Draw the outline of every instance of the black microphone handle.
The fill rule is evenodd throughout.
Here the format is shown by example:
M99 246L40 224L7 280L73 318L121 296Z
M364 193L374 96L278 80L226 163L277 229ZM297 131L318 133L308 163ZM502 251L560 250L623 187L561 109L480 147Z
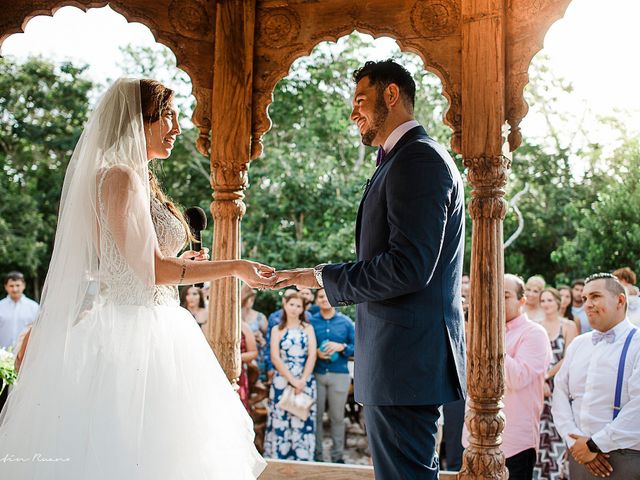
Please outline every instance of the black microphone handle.
M191 242L191 249L195 251L200 251L202 248L201 235L201 231L197 230L192 233L195 239L195 240ZM205 283L196 283L198 284L194 284L194 286L199 288L203 288L204 284Z
M200 251L202 248L201 235L201 231L197 230L192 233L195 239L195 240L191 242L191 249L195 251Z

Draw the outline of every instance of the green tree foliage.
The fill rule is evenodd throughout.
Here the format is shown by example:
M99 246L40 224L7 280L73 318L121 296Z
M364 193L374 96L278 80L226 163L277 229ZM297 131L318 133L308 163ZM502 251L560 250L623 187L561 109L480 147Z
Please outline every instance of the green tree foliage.
M640 272L640 198L640 172L637 167L640 163L640 142L637 138L628 140L616 150L611 160L602 168L597 171L596 175L600 180L595 198L592 202L574 206L575 234L563 242L552 254L553 260L574 275L604 271L611 271L624 266L630 266L635 272Z
M583 206L589 205L594 201L601 182L600 175L595 174L591 166L602 154L600 146L591 144L587 140L588 136L583 125L585 119L568 112L557 111L556 105L573 92L571 84L556 76L547 66L547 59L543 56L538 56L530 68L530 83L527 88L527 99L533 112L544 121L544 134L539 138L525 138L521 147L514 152L506 198L510 199L527 185L529 190L517 204L524 218L524 231L505 252L505 270L526 277L539 273L550 283L568 283L572 278L581 277L592 271L592 266L587 262L572 266L563 261L554 252L575 237ZM505 219L504 230L506 239L516 230L518 222L512 208ZM586 166L585 171L580 173L578 166Z
M32 294L37 294L45 275L51 253L57 219L59 199L66 166L86 119L88 106L87 97L93 84L84 77L85 66L75 66L69 63L55 65L41 58L32 58L21 64L3 57L0 62L0 199L0 272L18 268L35 281L30 285Z

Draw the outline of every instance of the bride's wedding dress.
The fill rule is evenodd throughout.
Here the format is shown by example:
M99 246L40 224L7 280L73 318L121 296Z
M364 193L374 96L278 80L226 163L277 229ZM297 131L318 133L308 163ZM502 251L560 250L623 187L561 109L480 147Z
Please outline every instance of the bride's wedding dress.
M255 479L266 466L253 444L253 425L239 398L230 385L200 329L189 312L180 307L176 286L158 286L144 283L106 226L93 238L98 238L97 281L87 281L84 298L65 335L43 338L48 324L58 319L42 318L43 328L34 327L33 357L19 377L16 389L10 396L0 428L0 479L121 480L232 480ZM157 237L157 245L165 256L175 256L185 243L185 230L180 221L158 200L151 198L150 214ZM99 178L95 190L97 215L103 227L108 224L106 203ZM47 351L47 342L64 342L64 349ZM48 281L65 281L63 276ZM50 307L45 316L53 313Z

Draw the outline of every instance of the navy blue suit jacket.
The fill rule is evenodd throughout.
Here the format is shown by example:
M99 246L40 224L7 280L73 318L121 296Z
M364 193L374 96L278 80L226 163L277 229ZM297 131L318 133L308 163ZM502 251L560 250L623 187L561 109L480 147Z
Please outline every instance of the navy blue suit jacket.
M464 247L465 216L463 183L459 171L447 151L428 136L422 127L418 126L407 132L387 155L366 187L359 209L356 226L357 262L325 265L323 272L323 281L329 301L334 307L357 303L355 354L355 399L366 405L431 405L445 403L463 398L466 387L466 360L462 305L460 292Z

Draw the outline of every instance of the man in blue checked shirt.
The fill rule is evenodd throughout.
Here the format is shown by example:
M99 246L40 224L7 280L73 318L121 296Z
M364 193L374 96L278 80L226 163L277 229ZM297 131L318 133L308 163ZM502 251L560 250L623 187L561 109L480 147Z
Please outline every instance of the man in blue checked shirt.
M318 346L317 359L314 371L317 384L317 419L315 461L323 461L323 428L322 421L327 401L331 428L331 436L333 443L331 454L331 461L335 463L344 463L343 454L345 430L344 413L351 380L348 368L348 360L354 353L354 345L355 331L353 321L348 317L338 312L330 304L324 289L319 289L316 294L316 303L321 310L311 317L311 323L314 328Z

